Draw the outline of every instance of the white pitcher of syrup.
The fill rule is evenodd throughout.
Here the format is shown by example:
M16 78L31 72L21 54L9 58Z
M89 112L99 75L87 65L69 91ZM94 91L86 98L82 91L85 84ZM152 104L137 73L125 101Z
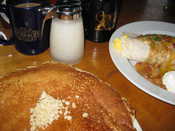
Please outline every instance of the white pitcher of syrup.
M54 59L67 64L74 64L79 63L84 54L84 31L82 18L81 13L81 7L79 2L71 1L73 2L65 2L60 4L56 7L55 14L52 20L51 26L50 39L50 51L51 55Z

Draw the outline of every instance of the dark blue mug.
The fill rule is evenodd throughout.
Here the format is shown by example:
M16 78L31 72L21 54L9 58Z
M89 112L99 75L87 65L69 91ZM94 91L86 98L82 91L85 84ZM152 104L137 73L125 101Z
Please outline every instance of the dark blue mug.
M49 11L51 11L54 7L50 5L45 5L44 6L42 2L30 1L26 1L22 0L20 1L12 4L0 5L0 12L2 12L6 14L10 21L10 23L12 30L13 35L11 39L9 40L5 40L0 38L0 43L5 45L14 44L15 44L16 49L23 54L32 55L38 54L48 49L49 45L49 40L50 26L51 20L47 20L50 18L48 17L47 16Z

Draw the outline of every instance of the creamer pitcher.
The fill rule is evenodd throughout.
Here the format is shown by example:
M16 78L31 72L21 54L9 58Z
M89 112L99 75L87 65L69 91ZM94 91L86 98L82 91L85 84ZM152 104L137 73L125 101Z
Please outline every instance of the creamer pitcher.
M64 63L71 64L75 64L79 62L83 56L84 54L84 32L82 18L81 13L81 9L80 2L76 1L73 1L69 2L63 2L58 3L58 6L56 10L55 15L52 20L51 26L50 41L50 52L52 57L57 60Z

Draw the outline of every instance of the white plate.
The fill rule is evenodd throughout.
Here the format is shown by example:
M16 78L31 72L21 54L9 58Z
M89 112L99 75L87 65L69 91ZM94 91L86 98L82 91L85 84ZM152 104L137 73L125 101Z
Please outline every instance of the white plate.
M142 129L139 123L135 117L132 117L132 122L133 126L136 130L137 131L142 131Z
M140 22L135 22L127 24L121 27L114 32L111 37L109 43L109 51L112 59L115 65L123 75L137 87L150 95L154 97L170 104L175 105L175 94L172 93L159 87L156 85L150 82L144 78L137 72L136 71L133 65L134 62L132 62L125 58L120 56L114 49L113 46L113 40L117 37L121 36L123 32L124 33L133 33L138 35L143 34L165 34L173 36L175 36L175 24L168 23L164 22L154 21L138 21Z

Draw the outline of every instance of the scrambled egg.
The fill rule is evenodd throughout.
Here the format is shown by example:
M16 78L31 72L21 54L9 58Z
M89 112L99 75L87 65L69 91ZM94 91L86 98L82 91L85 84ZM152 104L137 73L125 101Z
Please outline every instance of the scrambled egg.
M114 43L114 47L117 51L121 52L123 50L122 45L122 39L127 39L128 37L128 35L123 35L119 38L115 38L113 42Z

